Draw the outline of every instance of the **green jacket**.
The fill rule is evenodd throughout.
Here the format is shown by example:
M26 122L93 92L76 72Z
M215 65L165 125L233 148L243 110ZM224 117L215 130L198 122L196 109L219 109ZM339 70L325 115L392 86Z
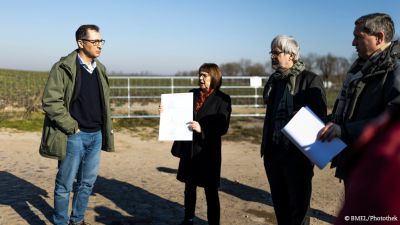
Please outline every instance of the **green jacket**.
M61 58L58 62L54 64L50 72L43 94L42 104L45 115L41 142L39 151L42 156L62 160L66 156L67 141L68 135L74 134L78 127L78 122L69 114L70 104L74 90L77 71L77 59L78 49L66 56ZM103 139L102 150L111 152L114 151L114 137L112 128L111 113L109 99L109 84L106 72L106 68L96 59L97 69L100 79L104 102L105 109L104 122L102 130Z

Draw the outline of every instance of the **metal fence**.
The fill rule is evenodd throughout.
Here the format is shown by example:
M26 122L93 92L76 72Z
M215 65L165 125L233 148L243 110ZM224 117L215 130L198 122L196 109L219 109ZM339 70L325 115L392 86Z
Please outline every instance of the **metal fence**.
M191 89L198 87L198 77L156 76L109 76L111 92L110 99L113 118L154 118L159 117L158 108L162 94L175 93L182 93L187 92ZM241 117L259 117L264 116L265 110L262 97L263 87L268 77L236 77L224 76L221 90L231 96L232 102L232 116Z
M161 98L161 94L176 93L184 93L194 88L198 88L198 77L162 76L109 76L111 92L110 97L113 118L154 118L159 117L158 108ZM48 74L44 72L32 72L0 70L0 121L9 118L24 118L30 115L30 112L41 109L41 100L44 87ZM265 110L262 98L263 85L265 84L267 77L252 77L248 76L240 77L236 77L224 76L221 90L231 96L233 109L232 116L243 117L259 117L264 116Z

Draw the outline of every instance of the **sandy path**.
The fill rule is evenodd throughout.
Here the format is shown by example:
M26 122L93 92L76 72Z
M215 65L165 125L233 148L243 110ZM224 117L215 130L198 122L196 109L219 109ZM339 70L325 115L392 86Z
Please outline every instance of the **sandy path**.
M99 177L86 214L86 221L93 224L153 224L157 225L178 224L183 216L183 184L175 180L178 159L171 156L169 150L172 143L153 140L142 140L127 131L116 134L116 153L102 153L102 159ZM49 220L51 213L53 197L54 179L56 171L56 161L40 157L38 150L40 133L25 133L3 130L0 134L0 225L10 224L14 225L31 224L51 224ZM275 224L273 210L269 193L269 188L259 153L259 145L243 142L223 142L223 148L222 179L220 191L221 209L221 225L250 225ZM342 203L343 187L333 176L333 170L326 168L322 170L316 168L313 183L312 208L310 212L312 224L330 224ZM202 189L198 189L198 196L196 212L196 224L206 224L206 206L204 193Z

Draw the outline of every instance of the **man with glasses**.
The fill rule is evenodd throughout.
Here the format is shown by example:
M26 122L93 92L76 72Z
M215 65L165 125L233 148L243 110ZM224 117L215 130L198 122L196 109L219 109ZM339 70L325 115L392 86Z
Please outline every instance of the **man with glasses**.
M300 55L298 42L292 36L280 35L273 39L270 50L272 67L276 71L270 76L264 89L264 101L267 106L266 116L265 117L262 143L261 148L261 156L264 156L264 164L271 192L273 204L278 225L301 225L309 223L309 218L305 216L309 208L312 189L313 165L305 155L293 144L284 135L281 130L302 106L307 106L317 115L324 120L327 114L325 91L324 91L322 79L313 72L305 70L305 65L300 59Z
M97 59L100 55L105 42L102 38L97 25L81 25L75 33L78 48L68 55L60 59L51 69L45 88L42 101L45 114L43 133L40 148L40 154L45 157L58 159L58 171L55 182L54 205L53 223L59 225L85 225L84 216L93 187L98 173L101 150L114 151L113 142L113 135L109 99L109 87L105 67ZM69 199L71 191L74 191L71 215L68 215Z

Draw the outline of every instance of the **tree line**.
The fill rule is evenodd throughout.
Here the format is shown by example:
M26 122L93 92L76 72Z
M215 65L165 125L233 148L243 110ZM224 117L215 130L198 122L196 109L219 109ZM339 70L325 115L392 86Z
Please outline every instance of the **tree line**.
M355 55L350 59L334 55L330 53L326 55L320 55L313 53L309 53L308 55L302 56L300 60L304 62L307 69L312 71L323 77L323 81L327 83L326 84L330 83L336 86L337 85L342 83L347 71L351 67L351 62L355 60L357 56ZM271 66L271 62L270 60L263 64L261 63L254 63L248 59L242 59L238 62L231 62L220 64L220 68L225 76L266 76L271 75L274 71ZM197 71L193 70L194 71L185 71L177 72L174 76L197 76Z

